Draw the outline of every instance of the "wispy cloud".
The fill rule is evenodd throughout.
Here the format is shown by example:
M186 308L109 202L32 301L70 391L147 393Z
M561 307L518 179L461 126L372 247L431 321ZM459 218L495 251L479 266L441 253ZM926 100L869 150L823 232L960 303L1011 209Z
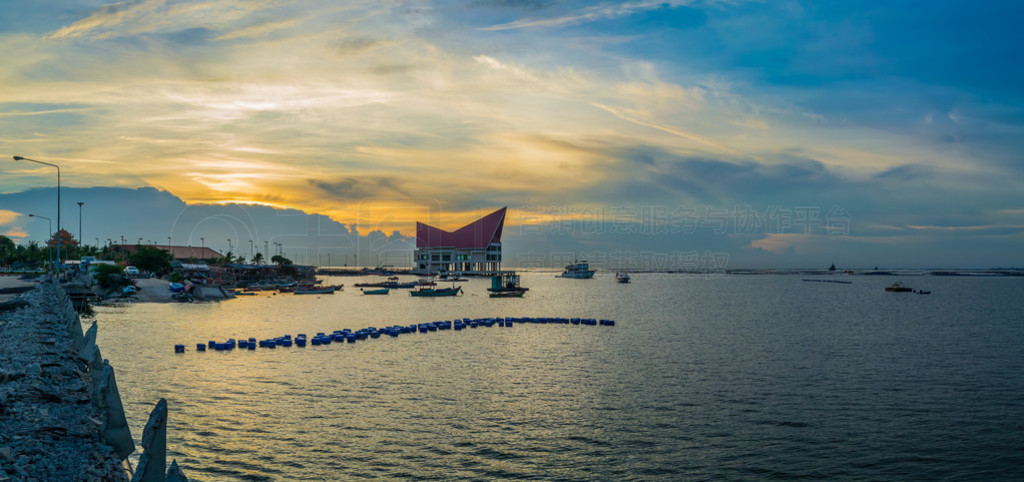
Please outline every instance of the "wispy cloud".
M693 0L670 0L668 1L634 1L619 3L604 3L588 7L575 12L557 17L547 18L535 18L521 19L506 23L482 28L489 31L534 28L555 28L626 16L645 11L663 8L672 8L682 6L687 6L697 3Z

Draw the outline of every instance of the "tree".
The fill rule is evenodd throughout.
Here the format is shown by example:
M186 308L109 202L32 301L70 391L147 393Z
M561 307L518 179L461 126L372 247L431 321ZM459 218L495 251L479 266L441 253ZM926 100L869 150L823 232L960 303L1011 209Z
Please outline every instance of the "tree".
M114 285L121 285L124 281L122 274L123 268L115 265L99 264L94 267L94 276L101 286L105 288L108 288Z
M159 273L170 269L171 254L166 250L146 245L148 246L138 246L134 253L129 256L130 263L141 270Z
M0 234L0 265L8 265L15 260L17 253L17 247L13 240L6 236Z
M262 264L263 258L263 257L262 253L257 252L252 258L253 264Z
M279 266L289 266L293 264L292 261L280 255L275 255L271 257L271 262L276 264Z

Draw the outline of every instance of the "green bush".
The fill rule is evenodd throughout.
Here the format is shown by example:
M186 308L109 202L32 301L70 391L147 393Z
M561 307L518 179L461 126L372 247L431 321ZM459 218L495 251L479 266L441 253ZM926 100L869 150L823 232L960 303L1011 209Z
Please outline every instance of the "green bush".
M100 284L103 288L109 288L111 284L111 276L122 276L123 268L115 265L100 264L94 266L94 277Z

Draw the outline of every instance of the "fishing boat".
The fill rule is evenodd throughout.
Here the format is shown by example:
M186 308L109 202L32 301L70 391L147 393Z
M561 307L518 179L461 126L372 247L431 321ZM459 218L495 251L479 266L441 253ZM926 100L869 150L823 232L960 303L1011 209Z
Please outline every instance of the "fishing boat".
M326 287L305 287L299 288L294 290L293 293L297 295L320 294L332 294L338 289L342 287L338 286L328 286Z
M438 297L455 296L461 293L461 288L453 285L453 288L443 288L421 287L419 289L410 291L411 296L420 297Z
M566 266L564 272L558 277L573 279L592 279L596 271L590 269L586 260L582 261L577 261L572 264Z
M390 288L383 287L385 288L367 289L360 289L364 295L386 295L390 292Z
M487 289L491 298L522 297L529 288L521 287L519 274L511 273L503 273L492 277L492 287Z
M414 288L417 286L417 282L406 282L392 281L388 281L382 285L382 287L399 289L400 288Z
M885 292L912 292L913 290L912 288L905 286L900 282L896 281L892 285L885 288Z
M388 283L384 282L373 282L371 283L357 283L353 286L358 287L364 287L379 288L384 287Z
M619 283L630 283L631 279L629 274L624 272L620 272L616 273L616 281Z

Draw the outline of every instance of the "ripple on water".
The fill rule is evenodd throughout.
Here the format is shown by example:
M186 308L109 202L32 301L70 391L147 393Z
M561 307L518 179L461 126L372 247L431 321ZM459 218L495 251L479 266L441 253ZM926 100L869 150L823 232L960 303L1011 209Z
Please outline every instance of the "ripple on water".
M581 283L526 272L523 282L532 288L526 299L499 305L477 295L436 303L404 298L370 300L345 294L308 300L280 296L185 307L171 305L100 311L102 351L116 368L134 436L139 439L153 401L168 398L170 451L191 477L202 480L357 479L378 478L427 480L868 479L1024 479L1024 459L1018 443L1024 397L1024 326L1016 320L1024 308L1024 279L921 279L934 291L932 297L894 298L881 289L894 280L859 278L850 286L813 286L785 276L702 278L637 274L626 290L607 279ZM173 355L169 343L194 343L216 338L280 335L492 315L533 316L547 313L617 319L615 328L549 324L418 334L318 347ZM467 290L483 289L485 280L470 280Z

